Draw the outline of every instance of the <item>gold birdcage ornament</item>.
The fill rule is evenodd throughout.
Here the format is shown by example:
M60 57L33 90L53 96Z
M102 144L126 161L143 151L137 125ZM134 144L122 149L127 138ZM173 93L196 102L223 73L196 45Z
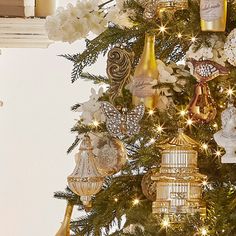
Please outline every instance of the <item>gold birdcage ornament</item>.
M202 185L204 180L206 180L206 176L199 173L197 166L197 159L198 153L193 149L198 146L198 143L186 135L180 129L178 136L164 143L160 148L163 149L162 154L162 159L160 171L152 176L152 180L156 182L156 199L153 203L153 214L163 215L169 218L170 222L175 223L181 222L186 215L193 215L198 212L203 218L206 214L206 210L204 202L202 200Z

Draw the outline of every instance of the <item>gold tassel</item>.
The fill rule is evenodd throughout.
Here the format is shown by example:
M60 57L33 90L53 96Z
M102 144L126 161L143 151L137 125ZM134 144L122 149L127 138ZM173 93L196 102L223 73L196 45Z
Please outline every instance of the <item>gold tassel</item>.
M70 236L70 222L73 210L74 205L72 203L68 202L67 205L65 214L64 219L61 226L59 230L55 236Z

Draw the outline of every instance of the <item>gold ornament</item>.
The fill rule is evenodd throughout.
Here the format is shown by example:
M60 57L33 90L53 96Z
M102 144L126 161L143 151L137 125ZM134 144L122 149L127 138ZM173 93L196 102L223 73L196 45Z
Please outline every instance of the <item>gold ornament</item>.
M107 73L111 83L109 91L110 95L110 100L113 102L116 97L121 96L122 96L122 91L124 86L128 80L129 80L132 68L134 57L133 53L128 51L125 49L121 47L114 47L114 48L110 50L108 54L107 67Z
M68 202L67 205L65 214L64 219L61 226L59 230L55 236L70 236L70 222L73 210L74 205L72 203Z
M215 62L209 60L197 61L193 59L189 59L188 63L192 63L191 67L193 68L193 75L198 82L195 87L194 95L188 107L189 115L193 121L201 123L207 123L215 119L217 113L217 109L216 109L214 100L211 95L210 90L207 84L207 82L219 76L228 74L228 69L221 65Z
M215 119L217 112L217 110L215 106L215 103L210 93L210 90L207 84L208 83L199 83L195 85L195 89L194 96L191 101L188 107L189 115L191 118L193 120L200 123L203 122L207 123Z
M122 142L119 140L115 138L107 136L100 137L94 135L94 138L92 138L92 143L94 148L93 153L95 154L96 160L96 165L99 172L102 176L107 176L112 175L120 171L127 161L127 153L125 148Z
M188 7L188 0L137 0L139 3L144 9L144 17L147 19L151 19L159 16L159 13L165 11L169 11L173 12L179 10L187 9Z
M224 32L226 27L227 11L227 0L201 0L200 3L201 26L202 31L203 31Z
M176 223L183 220L186 215L193 215L198 212L204 217L206 213L205 207L202 201L202 184L206 177L198 172L197 163L197 152L193 149L199 144L186 135L180 129L178 136L168 141L159 147L163 149L160 172L153 175L152 180L156 182L156 189L157 193L155 202L153 204L153 214L164 215L164 217L168 217L171 222Z
M152 176L158 171L154 169L152 169L148 171L143 177L141 184L143 194L151 201L155 201L156 199L156 182L152 180Z
M103 111L106 117L106 126L109 133L114 137L121 138L125 136L132 136L139 133L140 127L139 122L142 118L144 114L145 110L145 108L143 104L137 106L132 110L128 112L127 113L127 109L122 109L122 113L121 113L110 103L106 102L102 102L101 105Z
M76 156L76 166L73 172L68 178L68 183L69 187L75 194L79 195L81 200L84 205L84 206L88 206L91 200L92 195L94 195L98 193L101 189L103 184L104 178L105 177L101 176L97 169L95 157L92 151L93 151L93 146L92 148L90 137L86 134L82 140L79 150L80 150L78 154Z
M187 9L188 7L188 0L158 0L157 2L157 6L158 10L162 10L161 11L165 10L169 10L173 11Z
M133 104L137 106L141 103L142 103L146 106L145 107L150 109L152 110L156 108L158 97L156 90L152 88L157 82L159 73L158 73L156 60L155 55L155 35L146 34L145 41L144 50L142 55L140 61L135 70L133 81L133 92L132 90L133 98Z

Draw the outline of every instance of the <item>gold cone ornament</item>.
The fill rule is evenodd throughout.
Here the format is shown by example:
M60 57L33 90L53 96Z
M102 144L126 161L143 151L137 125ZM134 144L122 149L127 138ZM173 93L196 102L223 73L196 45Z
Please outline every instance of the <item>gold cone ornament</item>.
M68 183L69 187L75 194L79 195L82 202L84 206L89 206L92 196L98 193L101 189L103 184L104 178L98 171L97 169L95 157L92 151L93 151L93 146L92 148L90 137L87 135L85 135L82 140L79 150L80 150L78 154L76 156L76 166L73 172L68 178Z
M65 214L64 219L61 226L59 230L55 236L70 236L70 222L73 210L74 205L72 203L68 202L67 205Z
M137 106L141 103L142 103L146 106L144 107L151 109L155 109L157 102L158 96L156 90L152 87L157 83L158 77L158 73L156 60L155 55L155 35L147 34L146 34L145 38L145 42L143 54L142 55L140 61L135 70L133 81L133 104Z
M224 32L226 27L227 13L227 0L200 0L200 5L201 26L202 31L203 31Z
M202 201L202 183L207 177L198 172L197 163L197 153L194 149L198 144L180 130L177 137L166 141L166 142L159 147L163 149L160 172L153 175L152 180L156 182L156 199L153 203L153 214L163 215L169 218L170 222L175 223L181 222L185 217L187 215L194 215L195 213L199 213L204 217L206 213L206 209Z

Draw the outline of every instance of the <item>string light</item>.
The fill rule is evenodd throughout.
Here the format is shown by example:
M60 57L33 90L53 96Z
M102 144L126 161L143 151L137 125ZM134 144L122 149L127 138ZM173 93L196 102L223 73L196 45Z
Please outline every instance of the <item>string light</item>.
M206 236L207 234L207 230L204 228L201 229L201 234L202 236Z
M167 228L168 227L170 226L170 223L168 219L163 219L162 223L161 224L162 226Z
M148 113L151 117L154 113L154 110L149 110Z
M159 31L163 33L166 32L166 27L164 26L160 26L159 30L161 30Z
M189 118L186 122L187 125L190 126L193 124L193 120Z
M212 126L217 129L218 128L218 124L216 123Z
M231 99L232 96L232 94L233 96L235 91L230 87L226 90L227 97L228 95Z
M220 150L218 150L215 152L215 156L220 157L222 154Z
M203 186L207 186L208 184L208 183L205 179L202 183Z
M206 150L208 149L208 144L204 143L203 142L202 147L205 151Z
M184 110L180 110L179 113L179 115L183 117L187 114L187 111L183 109Z
M152 137L149 143L151 144L155 143L156 140L153 138Z
M182 38L182 34L180 33L178 33L177 36L178 38Z
M99 122L95 120L94 119L93 124L96 128L97 127L99 126Z
M163 126L159 125L157 127L157 132L161 134L162 133L164 129Z
M140 200L138 199L134 199L133 201L133 205L138 205L140 202Z
M192 42L195 42L196 41L196 37L193 36L191 39Z
M118 202L118 198L114 198L114 201L117 202Z

